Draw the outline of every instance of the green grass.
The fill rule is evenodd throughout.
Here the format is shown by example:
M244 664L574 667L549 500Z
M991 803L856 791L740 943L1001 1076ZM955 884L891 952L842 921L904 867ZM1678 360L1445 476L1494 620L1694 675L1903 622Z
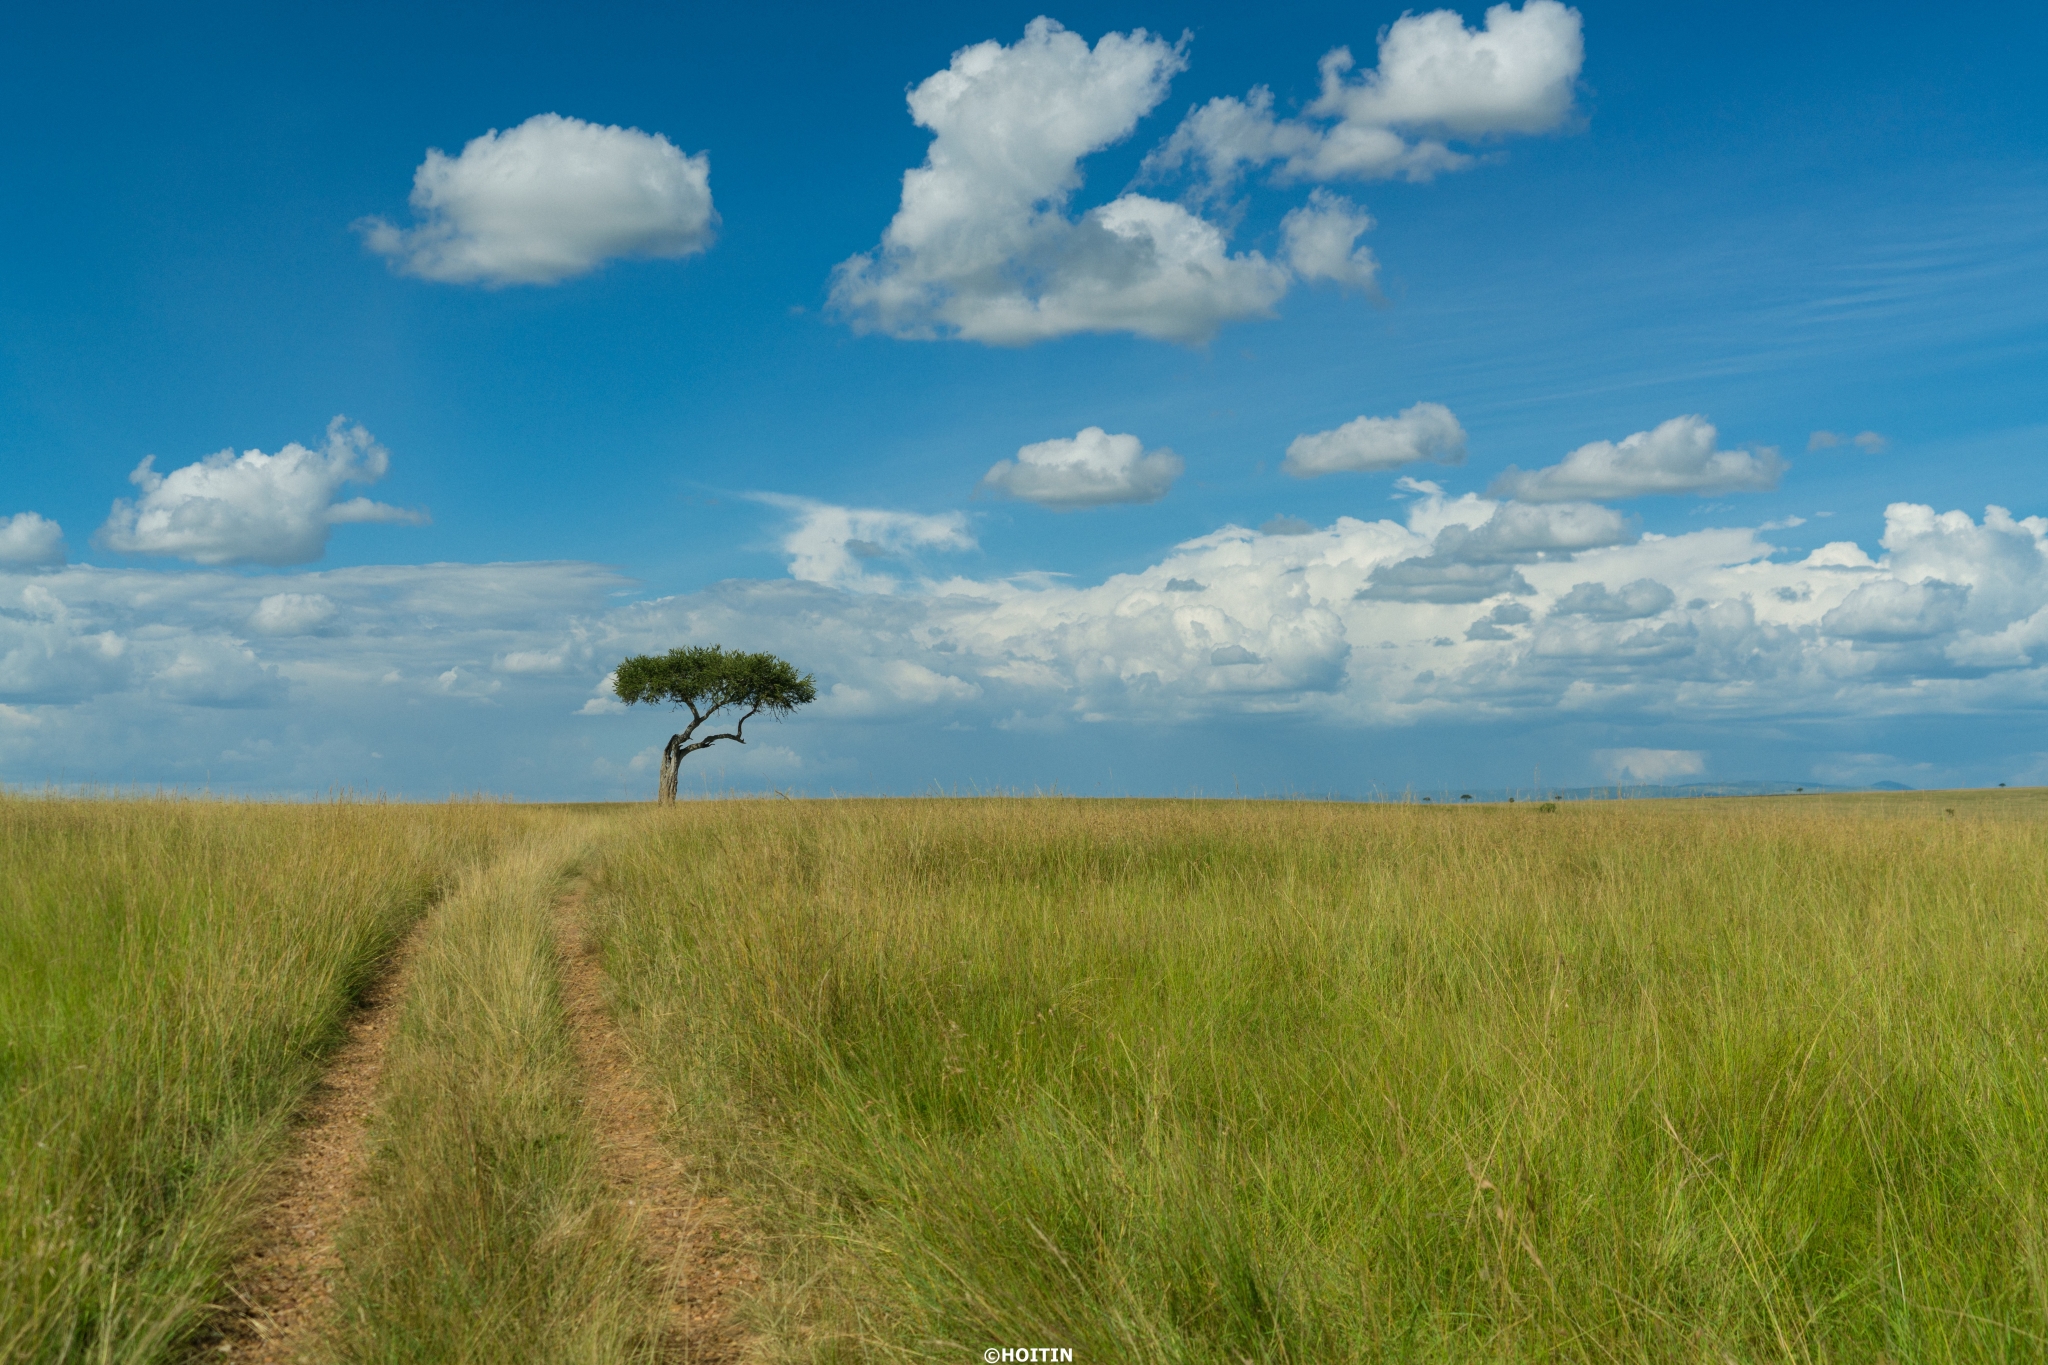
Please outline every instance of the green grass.
M475 1362L479 1365L565 1365L651 1358L655 1339L654 1286L638 1258L633 1232L605 1185L582 1104L576 1057L562 1005L552 905L581 835L573 828L548 835L467 878L428 919L385 1067L367 1193L339 1239L344 1271L334 1355L345 1362Z
M261 1172L380 957L445 884L516 830L521 817L489 807L264 806L178 801L104 802L0 798L0 1327L0 1360L134 1362L166 1359L204 1327L243 1235Z
M710 1157L757 1211L773 1273L755 1312L785 1358L961 1360L989 1345L1070 1345L1082 1361L2041 1361L2048 1348L2048 829L2037 793L1993 796L1427 808L1141 802L715 803L625 818L597 867L601 932L628 1028L683 1117L679 1142Z
M600 1170L561 1001L551 898L580 861L598 886L591 910L645 1076L675 1103L677 1143L752 1225L768 1274L747 1308L769 1359L961 1361L992 1345L1072 1345L1081 1361L2044 1361L2048 1347L2048 802L2034 792L1457 808L1131 801L714 802L657 812L0 799L0 1360L176 1362L203 1337L287 1124L370 976L406 927L428 915L381 1086L370 1175L342 1240L346 1273L326 1356L351 1362L624 1361L655 1355L654 1287Z

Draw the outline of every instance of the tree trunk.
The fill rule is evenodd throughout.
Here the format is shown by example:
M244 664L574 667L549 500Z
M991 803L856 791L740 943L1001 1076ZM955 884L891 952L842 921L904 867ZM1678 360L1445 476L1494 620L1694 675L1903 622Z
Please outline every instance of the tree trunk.
M664 747L657 804L666 805L673 804L676 799L680 758L680 736L676 736Z

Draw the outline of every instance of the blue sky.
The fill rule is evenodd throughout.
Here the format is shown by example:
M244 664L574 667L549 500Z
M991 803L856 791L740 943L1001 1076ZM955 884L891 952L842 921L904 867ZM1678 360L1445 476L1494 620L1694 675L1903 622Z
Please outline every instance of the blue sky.
M2048 781L2048 503L2040 473L2048 403L2048 104L2034 68L2048 22L2020 7L1935 17L1907 7L1616 7L1533 2L1500 10L1134 5L779 10L390 7L47 11L19 24L0 62L11 125L0 293L0 780L612 798L648 792L664 719L604 702L604 675L623 654L699 641L777 650L819 675L822 703L752 742L695 756L699 784L810 790L1342 791L1634 780Z

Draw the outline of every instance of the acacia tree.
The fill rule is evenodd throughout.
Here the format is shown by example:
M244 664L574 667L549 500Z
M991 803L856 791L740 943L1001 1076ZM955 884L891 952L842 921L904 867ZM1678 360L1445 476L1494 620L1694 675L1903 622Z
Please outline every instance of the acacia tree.
M664 655L639 655L625 659L614 672L614 692L625 704L667 702L674 708L686 708L693 717L688 727L670 738L663 751L658 801L664 805L675 801L680 760L723 739L744 744L743 729L746 721L763 712L778 719L817 698L814 679L773 654L729 652L716 645L677 648ZM735 708L743 711L732 731L695 738L697 731L717 713Z

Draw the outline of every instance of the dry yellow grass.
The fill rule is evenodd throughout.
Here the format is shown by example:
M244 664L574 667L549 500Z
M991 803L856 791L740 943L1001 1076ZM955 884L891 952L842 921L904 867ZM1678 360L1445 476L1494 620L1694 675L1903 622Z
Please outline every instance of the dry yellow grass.
M602 1176L563 1005L550 899L579 858L596 886L586 905L632 1041L676 1113L676 1149L749 1212L767 1274L749 1310L763 1350L786 1359L960 1359L991 1345L1074 1346L1078 1360L1946 1361L2042 1359L2048 1347L2048 806L2039 792L1465 808L1037 800L695 803L672 811L0 800L0 1161L0 1359L176 1360L207 1325L287 1122L391 943L429 914L380 1092L372 1173L345 1235L341 1331L322 1348L351 1361L622 1360L654 1351L659 1299Z
M2048 848L2040 794L1451 808L1224 803L1017 801L702 804L626 826L597 869L606 948L630 1029L687 1119L687 1135L759 1209L777 1273L757 1312L790 1359L961 1359L990 1345L1066 1345L1084 1360L2033 1360L2048 1347Z

